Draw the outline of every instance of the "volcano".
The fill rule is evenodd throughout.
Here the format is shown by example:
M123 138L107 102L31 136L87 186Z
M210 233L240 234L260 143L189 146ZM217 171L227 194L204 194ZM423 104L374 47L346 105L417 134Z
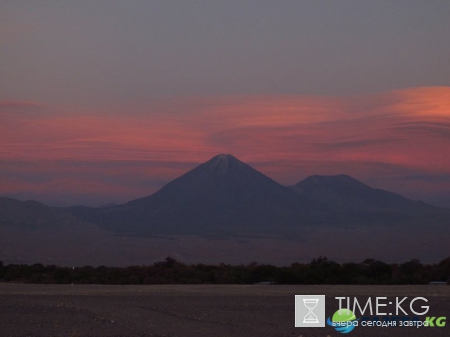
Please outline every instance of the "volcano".
M406 198L391 192L373 188L347 175L325 176L314 175L291 187L283 186L229 154L221 154L200 165L166 185L154 194L119 205L109 205L97 208L81 206L66 208L54 208L32 201L23 202L0 197L0 237L4 248L0 259L7 261L41 261L49 259L71 265L90 263L109 264L122 264L147 263L152 257L174 255L189 261L213 261L217 263L229 261L250 263L259 260L281 263L297 261L299 256L314 256L326 254L344 259L356 259L363 255L397 261L412 256L437 260L447 253L446 239L450 232L450 210L439 208Z
M87 221L94 222L107 229L123 232L146 234L204 234L213 233L222 235L233 234L268 233L290 231L324 221L329 215L325 206L306 197L288 187L283 186L229 154L220 154L171 182L152 195L114 207L76 211L77 215Z
M334 227L358 228L362 226L390 227L421 226L424 222L445 224L449 222L449 211L431 206L419 201L410 200L392 192L372 188L347 175L325 176L311 176L292 187L283 186L229 154L220 154L169 183L154 194L117 206L98 208L79 207L69 210L72 214L84 221L96 224L105 229L132 235L197 235L222 237L227 236L256 236L273 235L296 238L301 238L305 233L322 225Z

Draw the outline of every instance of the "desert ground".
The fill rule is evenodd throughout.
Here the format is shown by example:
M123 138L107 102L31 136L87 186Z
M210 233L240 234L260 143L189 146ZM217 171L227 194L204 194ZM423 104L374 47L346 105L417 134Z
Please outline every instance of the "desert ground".
M319 328L294 328L294 294L327 294L326 315L331 315L336 309L335 296L357 296L359 300L372 296L385 296L389 297L404 296L423 296L429 300L430 315L450 317L450 287L446 286L290 286L272 285L169 285L133 286L66 285L36 285L0 284L0 336L40 337L61 336L181 336L232 336L241 337L263 336L328 337L341 335L331 327ZM400 328L364 327L356 327L349 335L354 336L409 336L450 336L450 325L440 328L426 328L404 327Z
M368 258L375 258L387 263L395 262L400 263L416 258L420 259L422 263L436 263L448 257L448 235L436 235L428 227L424 230L412 230L407 233L399 230L381 228L368 231L347 229L325 228L303 233L303 239L264 237L251 237L207 238L195 236L182 236L140 237L120 236L110 232L96 228L89 230L82 228L66 228L58 230L44 228L31 230L16 228L0 227L0 260L5 264L28 264L39 263L62 266L116 266L147 265L164 260L168 255L184 263L195 263L216 264L223 263L236 264L256 262L278 265L289 265L294 262L308 262L321 255L339 263L351 261L359 263Z

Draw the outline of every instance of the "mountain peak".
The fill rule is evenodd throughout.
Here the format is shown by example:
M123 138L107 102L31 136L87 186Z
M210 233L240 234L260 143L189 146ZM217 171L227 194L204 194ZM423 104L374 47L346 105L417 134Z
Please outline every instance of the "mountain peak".
M207 231L211 227L223 226L233 228L257 226L269 227L274 223L286 225L292 225L309 220L305 210L316 207L315 202L310 202L291 189L281 185L230 154L219 154L169 183L151 196L135 200L117 208L119 212L134 209L122 217L123 222L133 219L139 228L146 228L150 224L163 228L183 224L184 228L202 228ZM112 216L106 220L112 222L118 222L113 209L105 209Z
M426 210L429 206L420 204L392 192L372 188L367 185L348 175L342 174L338 175L328 176L315 175L307 178L293 186L293 189L302 195L313 200L321 202L328 205L349 211L356 212L394 212L408 214L422 210Z
M212 158L213 159L221 160L225 160L236 159L233 155L229 154L219 154Z
M340 189L344 188L361 189L365 190L370 189L370 187L356 179L348 175L344 174L337 175L332 175L328 176L324 175L314 175L307 178L295 185L298 188L311 187L318 188L325 188Z
M242 162L230 154L219 154L211 159L202 165L204 165L209 169L214 171L223 173L228 172L234 168L242 168L247 165Z
M220 154L213 157L213 158L208 161L211 162L229 162L234 161L239 162L239 160L237 158L230 154Z

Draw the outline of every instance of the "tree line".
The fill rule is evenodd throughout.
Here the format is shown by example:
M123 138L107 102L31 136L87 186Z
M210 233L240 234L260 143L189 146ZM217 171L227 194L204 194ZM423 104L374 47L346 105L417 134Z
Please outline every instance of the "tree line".
M281 284L362 284L392 285L401 284L426 284L432 281L450 282L450 257L436 264L422 264L419 260L415 259L399 264L395 263L389 264L373 259L367 259L360 263L338 263L323 257L316 258L308 263L294 263L289 266L279 267L268 264L259 264L255 262L245 265L237 265L221 264L217 265L195 264L186 264L168 256L164 261L158 262L148 266L110 267L103 266L97 267L88 266L71 268L52 265L35 264L31 265L21 264L13 264L5 265L0 261L0 282L46 284L109 284L113 285L164 284L253 284L263 282Z

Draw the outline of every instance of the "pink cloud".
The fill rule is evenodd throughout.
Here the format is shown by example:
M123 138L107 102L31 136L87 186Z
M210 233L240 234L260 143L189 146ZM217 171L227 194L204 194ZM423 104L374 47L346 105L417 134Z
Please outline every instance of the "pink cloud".
M392 174L399 174L397 169L432 174L450 174L450 129L450 87L429 87L408 89L373 95L349 97L259 96L179 99L154 106L147 115L142 107L125 115L83 111L76 114L63 111L42 116L38 119L9 116L0 126L0 161L51 162L63 160L97 162L128 161L199 163L218 153L233 153L241 159L249 162L282 183L294 183L311 173L351 173L362 179L373 179L380 171L380 167L390 168ZM169 180L184 172L179 168L171 170L160 166L132 171L140 180ZM110 176L127 174L131 168L114 168L109 171L104 166L100 169ZM64 185L64 189L76 191L75 185L84 187L81 177ZM117 186L117 194L121 193L120 183L97 186L106 193L113 193L111 187ZM27 107L27 103L2 102L0 108L10 106ZM95 174L95 167L87 173L85 181ZM32 163L28 170L34 170Z

